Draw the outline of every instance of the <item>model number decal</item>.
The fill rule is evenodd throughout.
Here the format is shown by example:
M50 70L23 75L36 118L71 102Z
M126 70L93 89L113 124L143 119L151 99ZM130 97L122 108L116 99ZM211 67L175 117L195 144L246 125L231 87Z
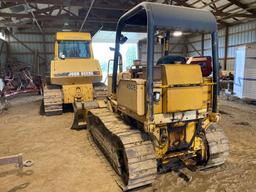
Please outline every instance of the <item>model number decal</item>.
M136 84L127 84L127 87L129 90L136 91L137 87Z

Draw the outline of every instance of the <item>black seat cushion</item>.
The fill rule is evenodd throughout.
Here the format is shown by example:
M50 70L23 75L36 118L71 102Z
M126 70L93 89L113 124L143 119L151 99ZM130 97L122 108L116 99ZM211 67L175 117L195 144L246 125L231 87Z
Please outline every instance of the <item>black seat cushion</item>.
M186 64L186 58L182 56L172 55L167 55L169 56L164 56L158 59L157 64L157 65L162 64L175 64L177 63Z

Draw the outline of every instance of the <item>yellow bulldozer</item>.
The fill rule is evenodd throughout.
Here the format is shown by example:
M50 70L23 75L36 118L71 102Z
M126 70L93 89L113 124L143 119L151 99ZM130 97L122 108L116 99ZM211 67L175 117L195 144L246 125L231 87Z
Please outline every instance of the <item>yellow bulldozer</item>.
M63 105L72 103L74 111L74 119L72 128L77 129L84 127L85 120L85 116L83 112L85 108L94 108L99 106L97 100L103 97L105 86L100 82L102 78L102 72L98 60L94 59L92 48L90 33L80 32L57 32L55 41L54 52L54 60L51 61L50 70L50 82L47 82L43 90L43 102L45 115L53 115L62 114L63 110Z
M215 17L210 12L201 10L147 2L143 2L134 7L120 18L117 25L113 71L112 75L108 75L109 88L111 92L106 101L107 107L87 110L87 125L94 140L107 158L115 171L121 177L123 189L128 190L153 183L159 171L187 167L193 170L200 170L221 165L226 161L229 153L228 140L223 131L217 124L220 117L217 104L219 71L217 25ZM166 31L182 31L190 34L195 33L211 33L212 57L213 72L211 76L203 77L200 64L188 64L181 62L174 62L155 65L154 48L157 34ZM120 42L124 28L131 25L144 26L147 31L147 60L145 68L139 75L123 75L118 71Z

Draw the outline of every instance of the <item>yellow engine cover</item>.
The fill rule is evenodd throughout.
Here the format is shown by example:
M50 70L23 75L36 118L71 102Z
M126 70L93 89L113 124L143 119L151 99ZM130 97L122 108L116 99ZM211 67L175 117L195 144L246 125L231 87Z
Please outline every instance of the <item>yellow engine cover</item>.
M199 65L195 64L196 65L188 64L166 64L168 65L163 65L162 72L163 81L163 85L169 85L167 86L176 85L183 85L200 84L203 82L202 71L201 73L201 68Z
M166 113L182 111L195 110L203 108L203 85L202 87L203 79L201 69L199 65L175 64L169 64L163 65L162 74L163 80L163 84L165 87L163 93L163 112Z
M172 112L183 111L201 109L203 106L203 88L199 86L195 87L182 87L168 88L165 94L166 99L164 99L164 102L163 109L165 113L168 112Z
M121 79L118 84L117 95L117 100L118 106L124 107L124 108L136 113L137 115L141 116L145 114L145 83L146 81L142 79L132 79L128 80Z

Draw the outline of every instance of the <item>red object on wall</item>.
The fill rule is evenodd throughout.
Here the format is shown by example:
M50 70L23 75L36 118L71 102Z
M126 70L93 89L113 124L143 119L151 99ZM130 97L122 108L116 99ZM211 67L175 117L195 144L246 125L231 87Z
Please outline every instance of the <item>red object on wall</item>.
M212 72L212 60L210 56L195 56L197 57L192 57L188 58L188 64L199 64L201 67L203 77L205 77L209 76Z

